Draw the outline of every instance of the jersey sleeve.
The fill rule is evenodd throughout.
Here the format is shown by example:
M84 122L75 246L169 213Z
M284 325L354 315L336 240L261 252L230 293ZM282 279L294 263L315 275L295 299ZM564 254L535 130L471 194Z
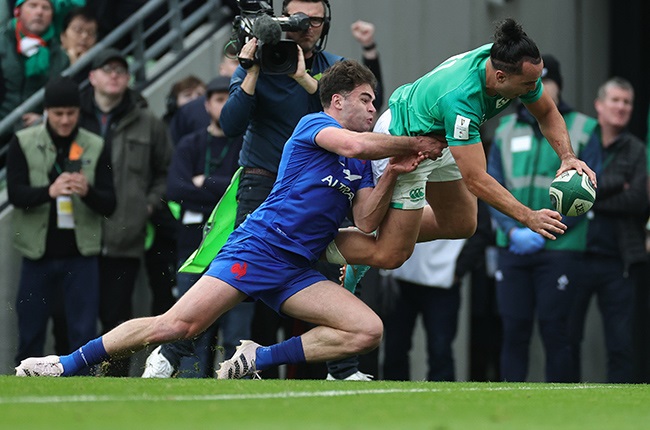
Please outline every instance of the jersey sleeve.
M299 122L294 131L293 138L297 141L309 146L318 147L315 139L318 133L324 129L330 127L342 128L341 125L332 118L325 114L318 113L305 116Z
M520 99L524 104L528 104L536 102L541 96L543 92L543 87L542 80L543 79L539 78L536 85L534 90L521 96L520 95Z
M361 161L363 164L363 170L361 182L359 189L373 187L375 186L373 175L372 166L372 162L363 160L365 161Z
M480 108L472 106L468 101L454 96L454 93L450 93L443 98L439 105L443 120L446 138L449 146L459 146L472 144L481 142L480 129L480 117L475 113L480 111Z

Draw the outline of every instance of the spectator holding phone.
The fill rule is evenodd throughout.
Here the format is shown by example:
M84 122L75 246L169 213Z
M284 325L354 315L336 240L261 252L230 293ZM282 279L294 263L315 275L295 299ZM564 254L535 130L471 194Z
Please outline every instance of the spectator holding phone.
M27 128L16 133L9 143L7 170L7 187L9 200L14 206L14 244L23 256L16 307L19 331L19 343L16 362L33 355L43 353L47 324L56 302L63 301L66 317L69 349L75 350L97 335L97 323L99 303L98 255L100 251L102 219L114 211L116 203L109 156L101 137L78 126L80 101L78 86L70 77L52 79L46 86L44 100L46 119L44 123Z

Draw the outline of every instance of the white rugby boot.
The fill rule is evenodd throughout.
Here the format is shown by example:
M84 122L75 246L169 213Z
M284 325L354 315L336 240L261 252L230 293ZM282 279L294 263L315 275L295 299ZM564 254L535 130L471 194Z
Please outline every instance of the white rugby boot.
M220 368L216 371L217 379L240 379L246 376L251 376L260 380L259 371L255 368L256 350L261 346L255 342L248 340L242 340L240 345L236 349L235 353L230 359L225 361L220 364Z
M360 371L358 371L343 379L339 379L335 378L332 374L328 374L326 378L326 380L334 380L357 381L371 381L374 379L374 375L366 374Z
M161 346L156 347L146 359L145 368L141 378L171 378L175 371L175 369L169 361L161 352Z
M44 357L28 358L21 361L21 363L15 368L16 376L25 377L43 376L58 377L62 375L64 370L59 358L59 356L53 355Z

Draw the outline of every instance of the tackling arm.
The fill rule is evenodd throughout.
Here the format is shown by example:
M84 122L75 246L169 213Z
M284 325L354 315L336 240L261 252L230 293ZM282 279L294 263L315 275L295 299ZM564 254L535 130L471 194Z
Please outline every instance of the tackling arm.
M350 158L370 160L385 158L393 156L422 153L432 159L438 158L448 143L435 137L425 136L394 136L382 133L364 132L360 133L345 129L333 127L326 127L318 133L315 140L318 145L328 151Z
M353 216L355 226L365 233L370 233L377 229L383 220L389 208L397 178L400 174L410 172L416 169L420 162L426 158L422 155L408 155L410 156L395 157L391 159L379 180L374 188L363 188L358 191L352 206Z

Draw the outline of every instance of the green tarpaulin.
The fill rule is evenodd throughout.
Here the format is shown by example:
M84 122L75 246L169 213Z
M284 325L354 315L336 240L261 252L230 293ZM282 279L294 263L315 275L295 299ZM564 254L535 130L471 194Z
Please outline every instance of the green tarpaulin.
M243 168L239 168L234 174L230 184L222 197L215 207L207 221L204 228L203 239L197 250L193 252L189 258L184 262L179 271L189 273L203 273L207 268L225 243L228 237L234 228L236 216L237 203L236 196L240 174Z

